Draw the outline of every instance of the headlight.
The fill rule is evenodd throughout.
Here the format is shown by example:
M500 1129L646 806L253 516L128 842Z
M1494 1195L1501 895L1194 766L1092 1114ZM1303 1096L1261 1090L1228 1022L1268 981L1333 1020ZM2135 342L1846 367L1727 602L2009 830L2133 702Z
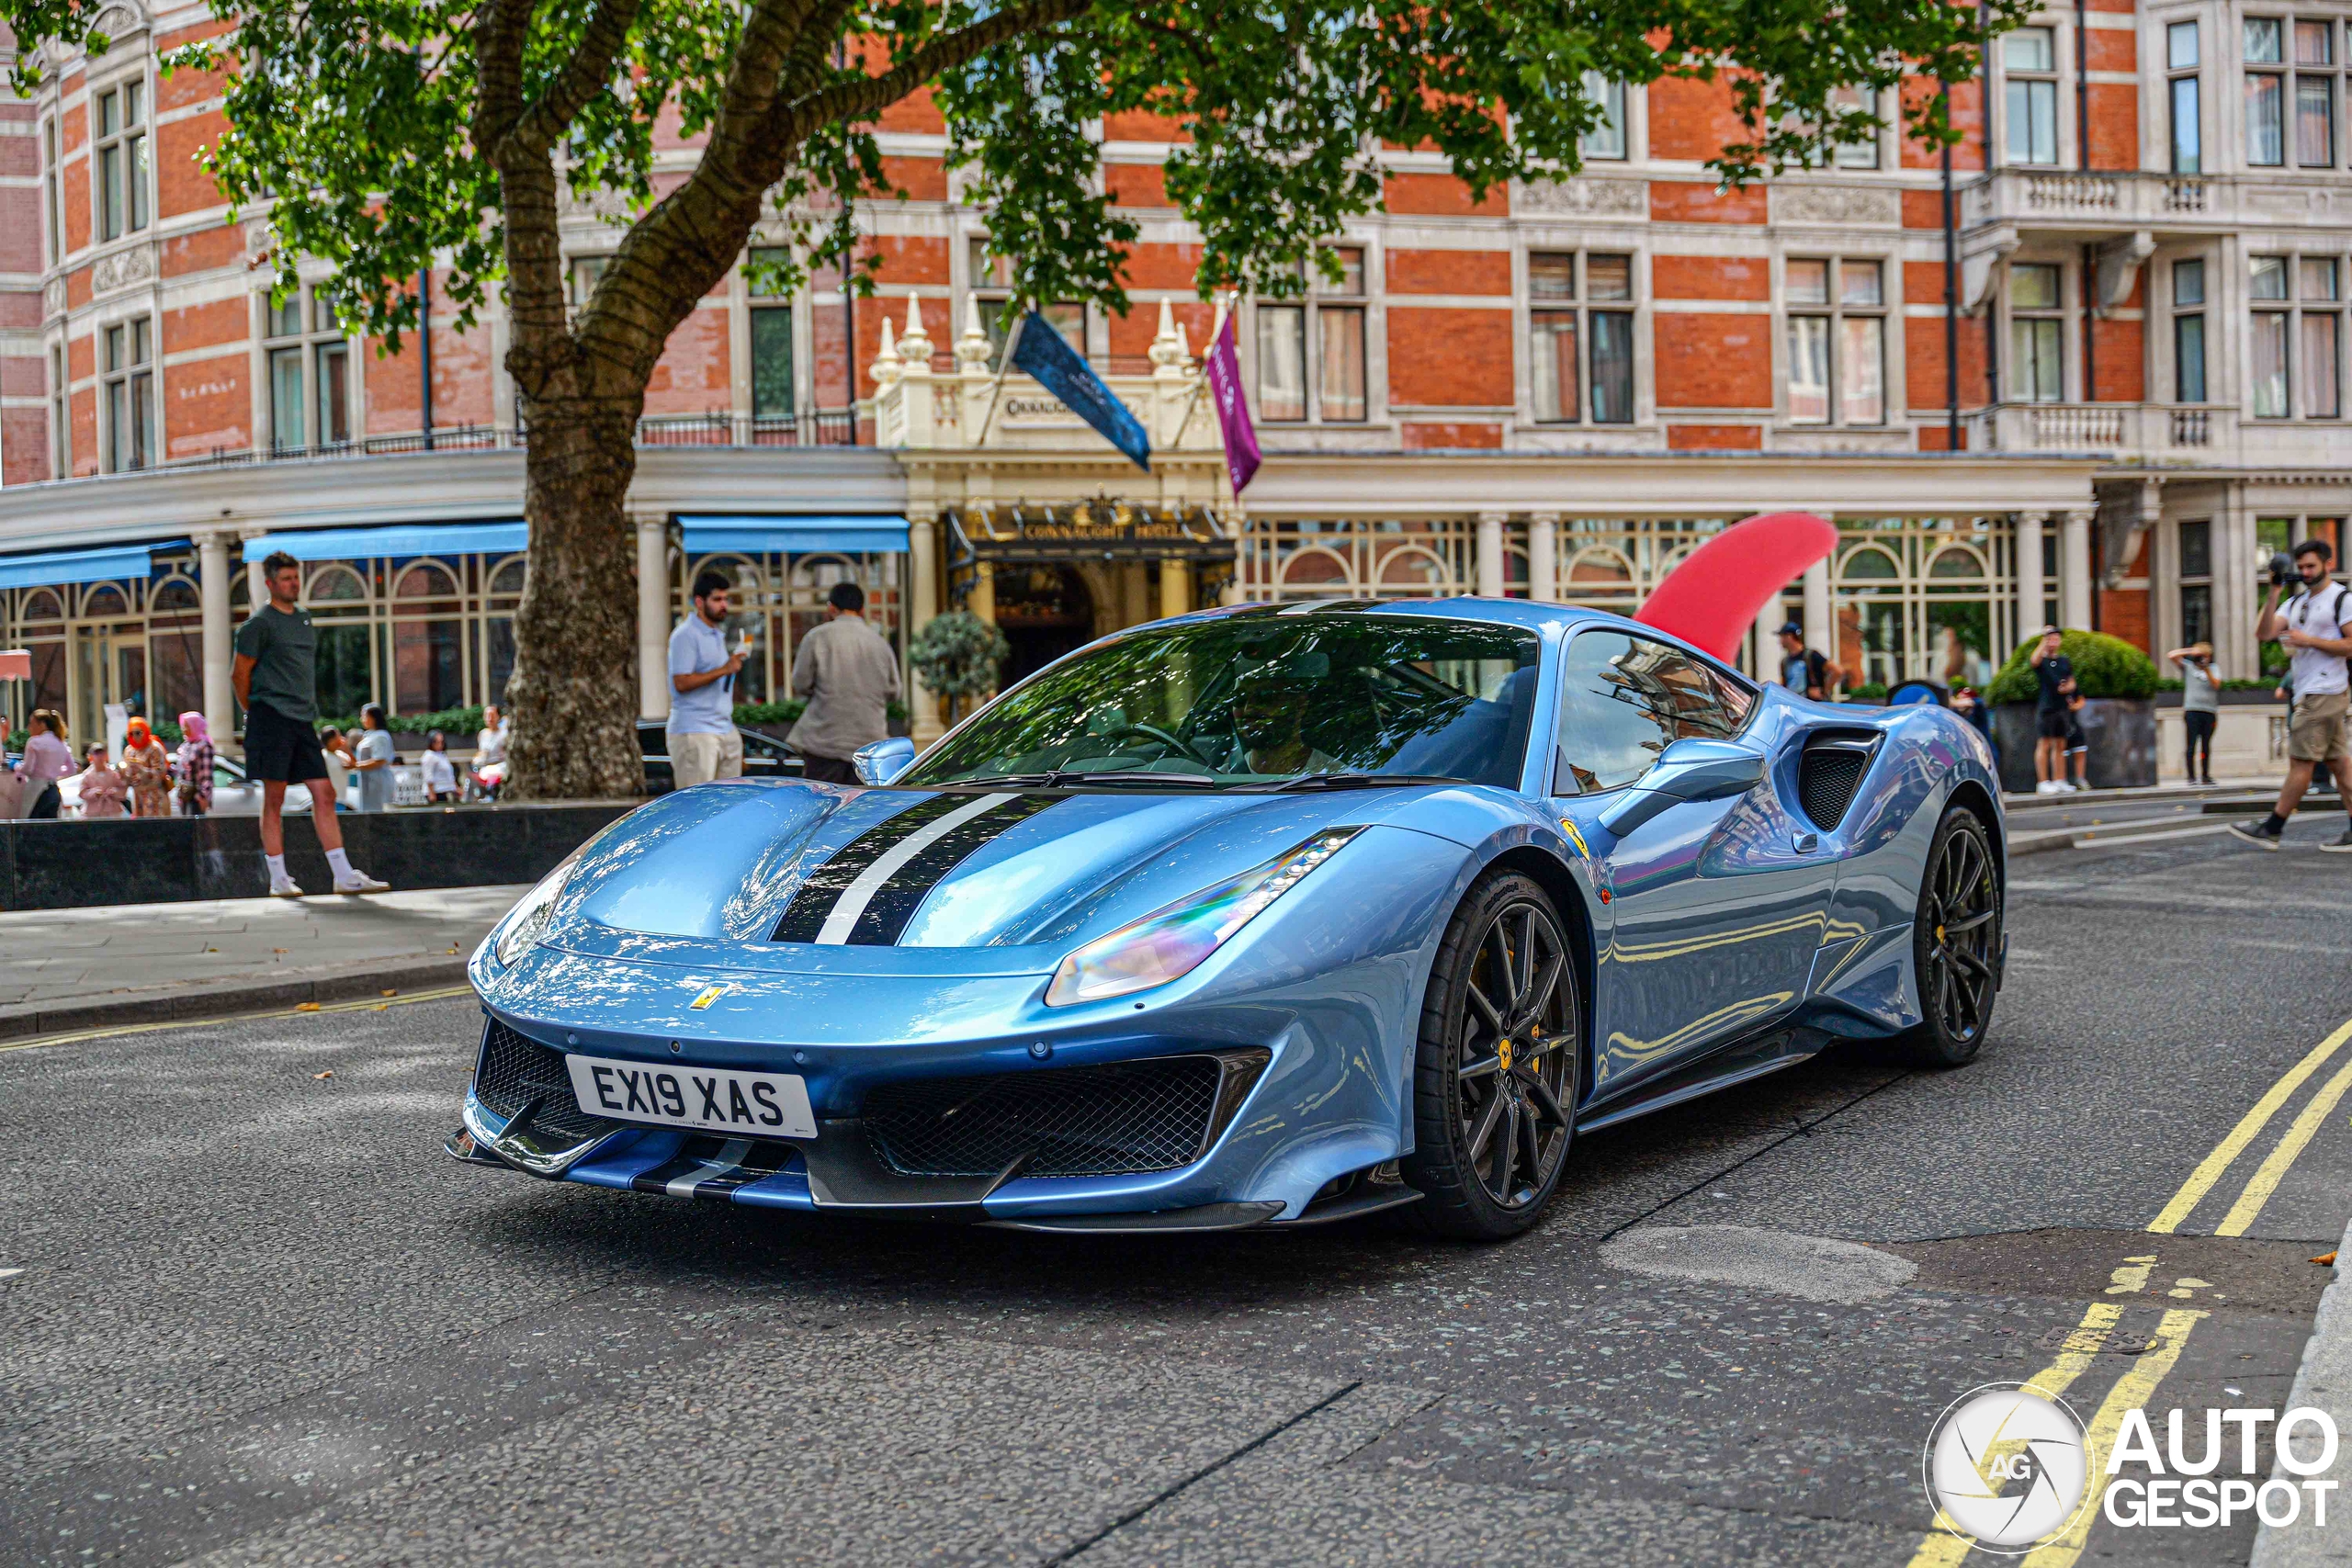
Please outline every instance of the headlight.
M1355 826L1327 829L1272 861L1160 909L1082 947L1062 961L1046 992L1046 1006L1062 1006L1118 997L1171 982L1201 964L1247 922L1362 830Z
M501 924L494 938L493 953L501 966L511 966L545 938L551 925L556 904L581 851L575 851L553 870L513 908Z

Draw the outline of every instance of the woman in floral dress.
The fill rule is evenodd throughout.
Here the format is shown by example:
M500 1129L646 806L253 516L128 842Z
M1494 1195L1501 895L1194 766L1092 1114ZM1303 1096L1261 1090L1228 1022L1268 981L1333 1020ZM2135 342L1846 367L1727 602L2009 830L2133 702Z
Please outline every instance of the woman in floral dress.
M168 817L172 770L170 757L143 717L132 717L129 722L120 770L130 790L133 814L141 818Z

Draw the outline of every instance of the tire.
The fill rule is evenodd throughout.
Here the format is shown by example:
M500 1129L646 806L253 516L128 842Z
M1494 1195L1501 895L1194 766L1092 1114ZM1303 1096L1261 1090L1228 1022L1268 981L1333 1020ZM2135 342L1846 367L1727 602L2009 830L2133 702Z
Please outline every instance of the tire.
M1416 1152L1402 1162L1403 1175L1425 1197L1404 1213L1427 1233L1463 1240L1500 1241L1533 1226L1556 1190L1574 1134L1573 1114L1581 1089L1583 1019L1575 951L1554 903L1539 884L1524 874L1506 873L1477 881L1457 908L1437 952L1421 1016L1414 1079Z
M1914 960L1923 1021L1901 1040L1902 1053L1915 1066L1952 1069L1973 1061L1983 1046L1997 994L2003 908L2001 890L1985 827L1975 813L1957 807L1948 810L1938 827L1926 864L1914 926Z

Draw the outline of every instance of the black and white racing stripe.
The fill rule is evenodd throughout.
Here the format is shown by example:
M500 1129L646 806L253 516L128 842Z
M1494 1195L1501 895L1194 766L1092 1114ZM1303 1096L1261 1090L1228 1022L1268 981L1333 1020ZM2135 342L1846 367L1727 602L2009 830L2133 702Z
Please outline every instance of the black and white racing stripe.
M976 796L941 795L916 805L868 830L808 875L780 920L771 940L821 944L891 945L897 942L925 897L964 860L1005 831L1056 804L1058 797L1042 795L991 794Z
M631 1184L636 1190L684 1197L727 1199L738 1189L776 1174L797 1152L792 1145L774 1141L696 1136L685 1139L675 1157L634 1178Z

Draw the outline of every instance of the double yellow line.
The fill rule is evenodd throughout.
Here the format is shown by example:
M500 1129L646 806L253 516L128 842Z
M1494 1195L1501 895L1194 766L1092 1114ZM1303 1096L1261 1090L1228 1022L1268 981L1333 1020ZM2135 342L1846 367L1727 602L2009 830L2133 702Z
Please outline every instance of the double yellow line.
M2104 1457L2111 1449L2126 1414L2145 1406L2183 1353L2191 1329L2209 1314L2188 1307L2166 1311L2154 1335L2154 1343L2109 1391L2089 1423L2086 1436L2092 1482L2087 1502L2066 1532L2022 1559L2022 1568L2072 1568L2081 1555L2102 1498ZM2147 1228L2151 1234L2174 1235L2292 1098L2352 1039L2352 1021L2327 1036L2272 1086L2189 1175ZM2245 1235L2293 1164L2352 1087L2351 1058L2308 1101L2238 1194L2214 1233L2224 1237ZM2120 1320L2122 1306L2115 1302L2091 1303L2057 1359L2025 1382L2032 1390L2055 1398L2088 1371L2104 1340ZM1939 1516L1937 1530L1926 1538L1911 1560L1911 1568L1954 1568L1973 1551L1970 1541L1946 1529ZM2154 1258L2136 1258L2115 1270L2109 1293L2137 1295L2144 1286Z

